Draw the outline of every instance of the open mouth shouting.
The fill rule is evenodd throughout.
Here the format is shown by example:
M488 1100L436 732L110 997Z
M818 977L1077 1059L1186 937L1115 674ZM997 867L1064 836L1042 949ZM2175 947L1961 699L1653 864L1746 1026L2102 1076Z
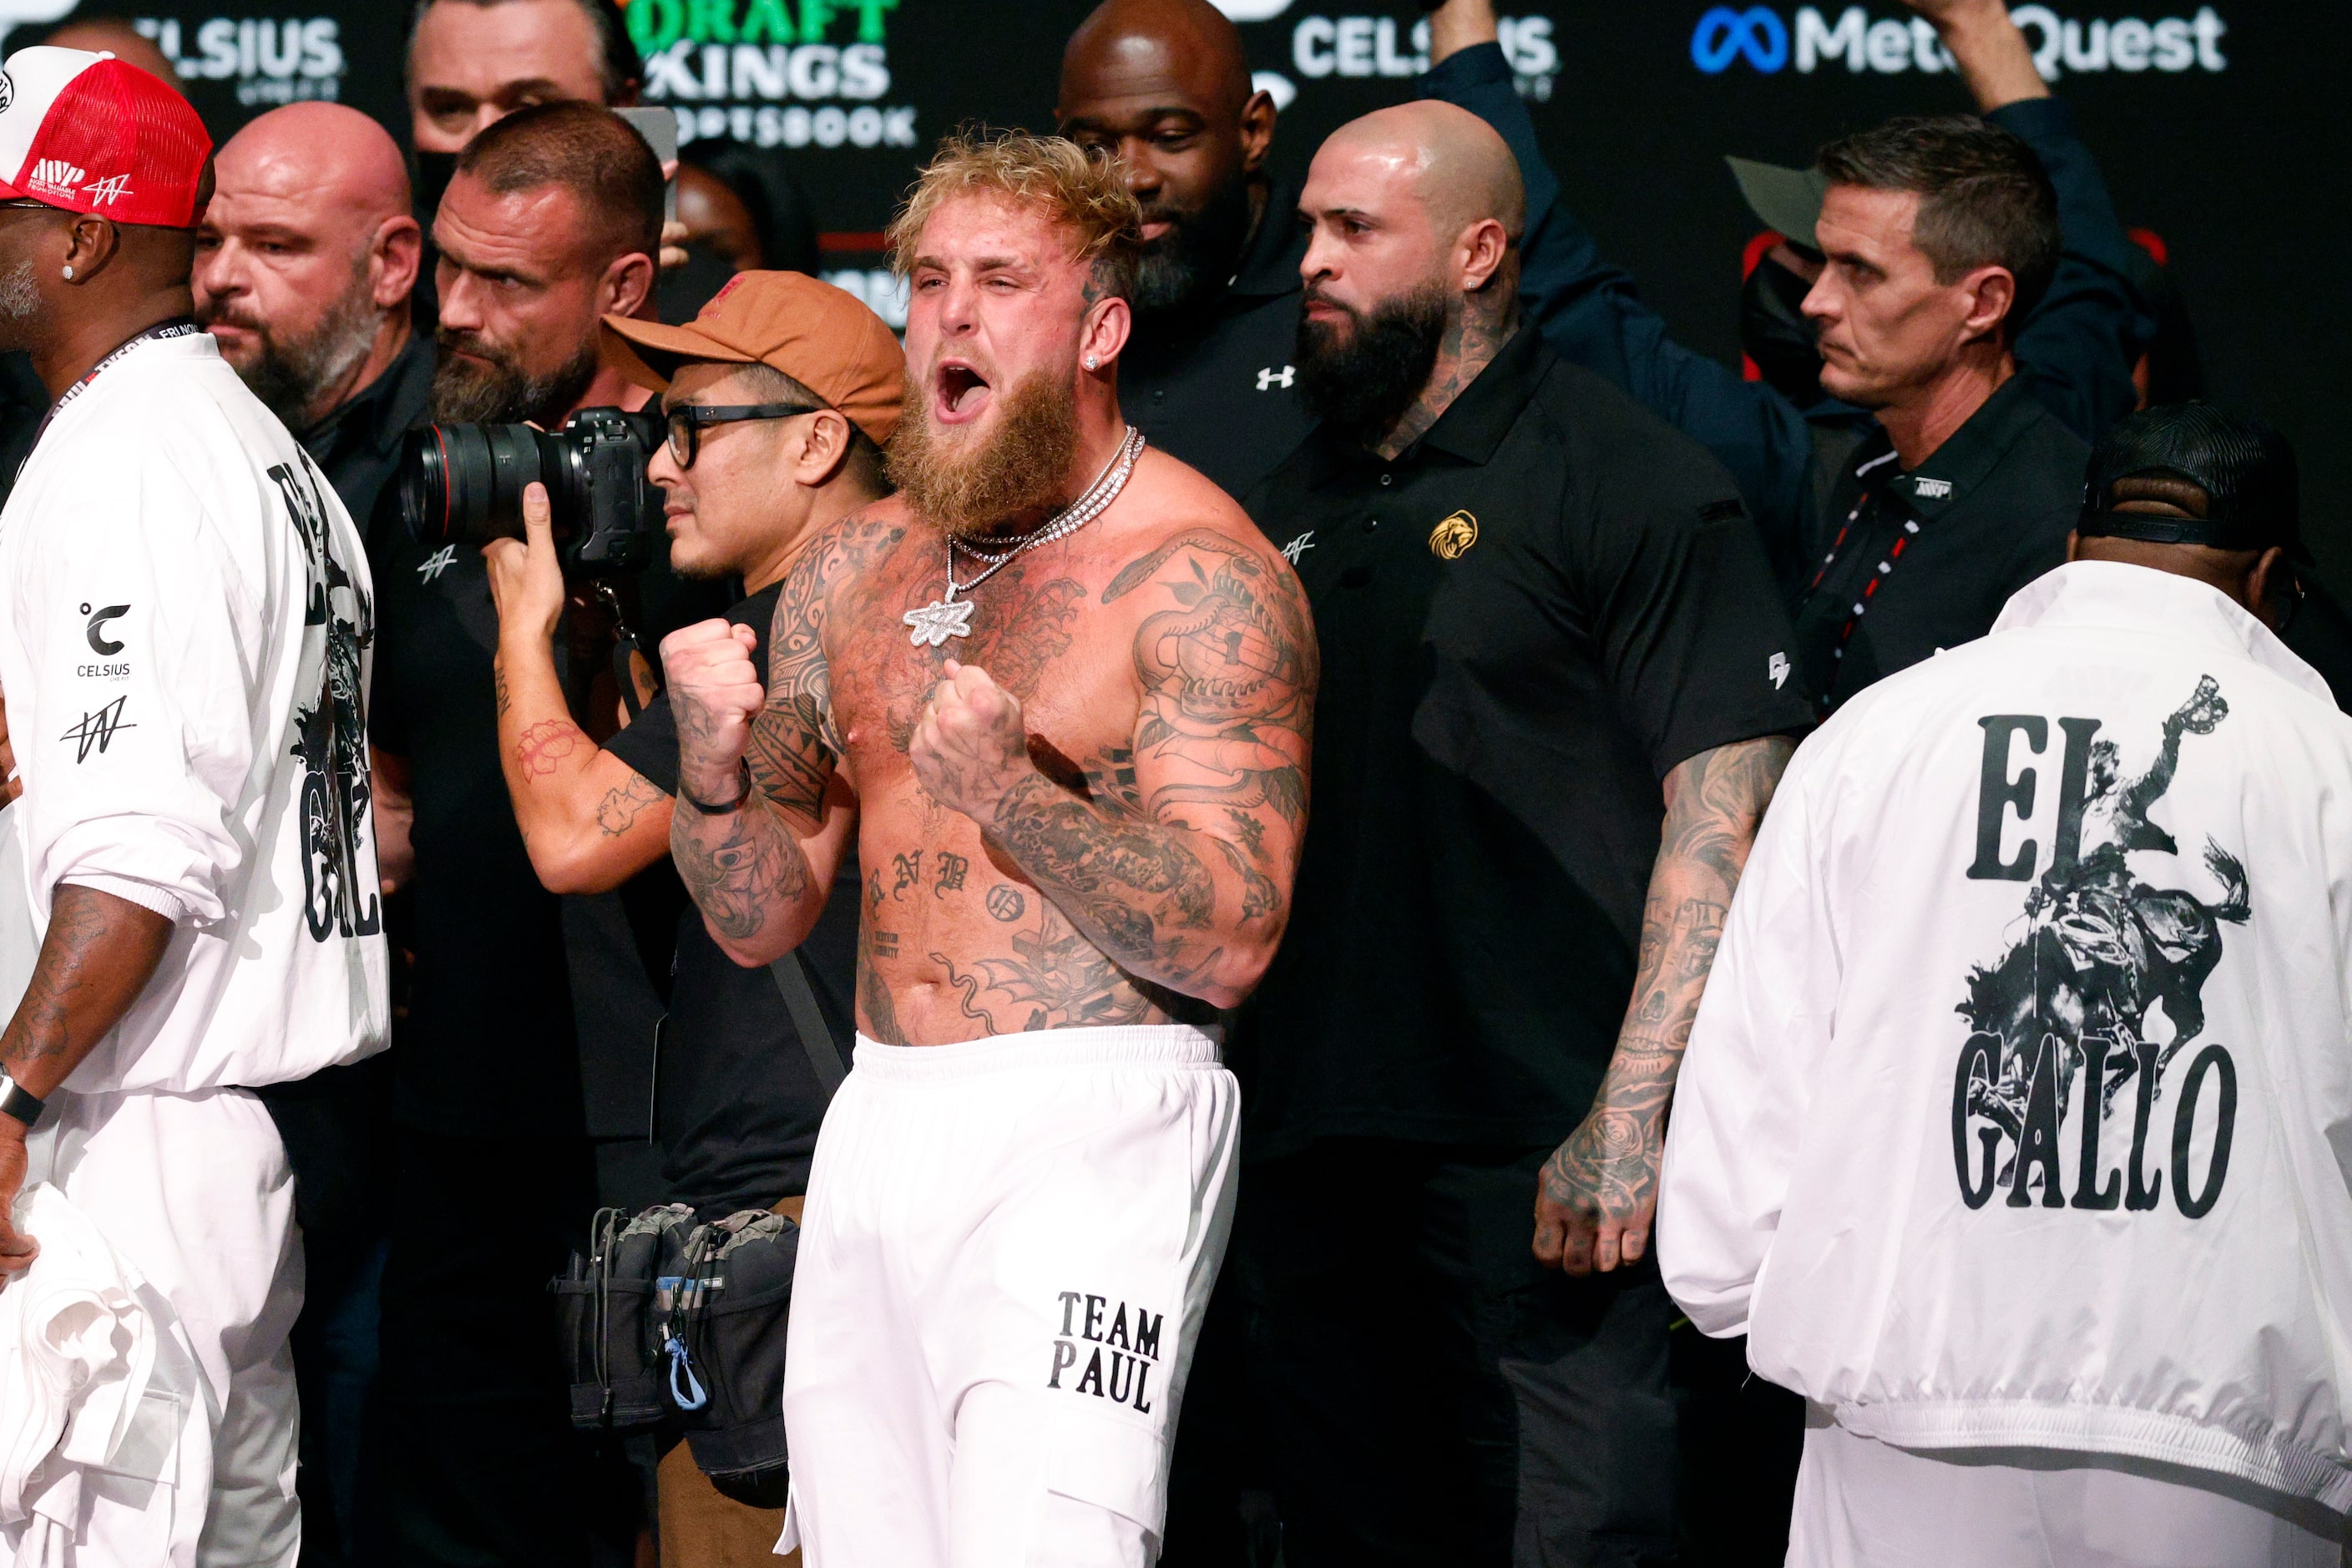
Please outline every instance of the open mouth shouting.
M934 373L932 387L932 412L934 422L945 426L964 425L977 419L989 405L993 394L989 381L967 361L950 359L940 362Z

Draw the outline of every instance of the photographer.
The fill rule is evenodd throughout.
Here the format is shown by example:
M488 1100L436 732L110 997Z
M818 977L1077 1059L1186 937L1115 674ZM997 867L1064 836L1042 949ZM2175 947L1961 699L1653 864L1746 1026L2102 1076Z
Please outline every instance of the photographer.
M748 596L727 615L760 636L760 667L782 575L803 539L885 493L880 448L899 418L904 363L887 326L849 294L795 272L744 273L689 326L676 329L614 317L606 321L607 361L665 395L670 435L646 468L666 494L673 570L699 578L740 577ZM662 1046L656 1116L667 1200L692 1205L706 1221L745 1208L772 1208L798 1218L828 1087L814 1063L850 1040L857 900L854 873L793 963L814 985L830 1042L802 1039L777 975L738 966L719 949L693 908L677 921L672 1011ZM569 714L551 646L566 590L544 489L526 499L527 542L497 540L484 550L499 617L499 742L506 780L533 868L554 893L604 892L667 857L678 763L676 724L665 696L599 750ZM732 1561L719 1542L765 1554L781 1531L781 1515L721 1498L679 1445L659 1466L661 1537L666 1553L688 1563Z
M397 518L377 528L381 624L374 714L379 781L413 798L414 954L411 1001L395 1057L395 1161L402 1192L383 1285L383 1412L387 1557L401 1563L579 1562L588 1529L624 1545L635 1535L629 1485L595 1479L566 1419L546 1289L599 1202L596 1132L611 1152L642 1147L644 1093L588 1074L646 1059L662 1003L616 899L559 900L538 884L504 795L493 689L496 617L479 552L457 543L422 544ZM557 102L509 114L467 144L434 224L442 307L431 411L444 425L535 423L552 430L581 407L642 405L646 395L597 363L600 321L646 308L661 217L662 177L650 149L624 121L596 105ZM576 605L567 617L566 671L607 671L610 656ZM658 637L676 579L654 574L616 586ZM615 692L609 673L582 686L581 711L614 712ZM667 908L643 921L666 932L683 897L667 875Z

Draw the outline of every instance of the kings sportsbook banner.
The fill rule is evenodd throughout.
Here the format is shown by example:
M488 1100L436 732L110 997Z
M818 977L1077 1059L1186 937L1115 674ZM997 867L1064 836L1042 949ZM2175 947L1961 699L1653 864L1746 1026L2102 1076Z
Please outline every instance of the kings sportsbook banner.
M2352 493L2351 305L2352 205L2341 198L2352 133L2333 79L2352 28L2352 13L2322 0L2064 0L2013 7L2044 76L2074 105L2126 222L2161 249L2194 322L2214 397L2287 428L2305 463L2307 528L2338 585L2352 587L2352 526L2328 498ZM1721 161L1728 153L1799 163L1824 139L1892 114L1969 107L1934 32L1900 4L1701 4L1689 0L1503 0L1502 44L1572 208L1685 342L1735 361L1741 251L1756 231ZM895 317L898 307L877 251L879 231L924 151L961 122L1048 127L1063 39L1088 7L1082 0L628 0L627 22L646 63L643 99L676 112L682 144L730 138L784 156L814 200L833 273ZM218 139L272 106L314 97L352 103L405 134L401 61L409 0L313 0L308 5L121 0L80 10L128 16L168 54ZM1347 119L1398 99L1426 62L1427 21L1412 0L1217 0L1242 28L1258 82L1282 109L1274 172L1295 184L1320 137ZM52 22L76 13L69 0L0 0L0 27Z

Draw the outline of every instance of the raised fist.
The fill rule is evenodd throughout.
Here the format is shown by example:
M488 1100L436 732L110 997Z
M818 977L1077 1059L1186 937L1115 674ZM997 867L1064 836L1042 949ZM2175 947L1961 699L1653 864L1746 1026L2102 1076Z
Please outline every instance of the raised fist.
M919 781L929 795L987 827L1012 784L1035 769L1027 755L1027 738L1018 699L997 684L984 670L950 660L916 727L908 753Z
M753 628L714 618L684 627L664 638L660 650L680 742L680 783L685 795L718 805L736 798L741 792L739 769L748 748L751 726L765 702L766 691L751 659L758 642Z

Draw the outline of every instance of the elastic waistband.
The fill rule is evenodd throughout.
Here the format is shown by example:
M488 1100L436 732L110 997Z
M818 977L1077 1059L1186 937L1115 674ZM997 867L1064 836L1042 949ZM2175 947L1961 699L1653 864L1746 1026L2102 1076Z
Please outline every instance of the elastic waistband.
M1218 1035L1189 1025L1086 1027L1021 1032L934 1047L891 1047L858 1034L854 1063L856 1074L897 1081L932 1081L1040 1068L1122 1067L1205 1070L1220 1067Z

